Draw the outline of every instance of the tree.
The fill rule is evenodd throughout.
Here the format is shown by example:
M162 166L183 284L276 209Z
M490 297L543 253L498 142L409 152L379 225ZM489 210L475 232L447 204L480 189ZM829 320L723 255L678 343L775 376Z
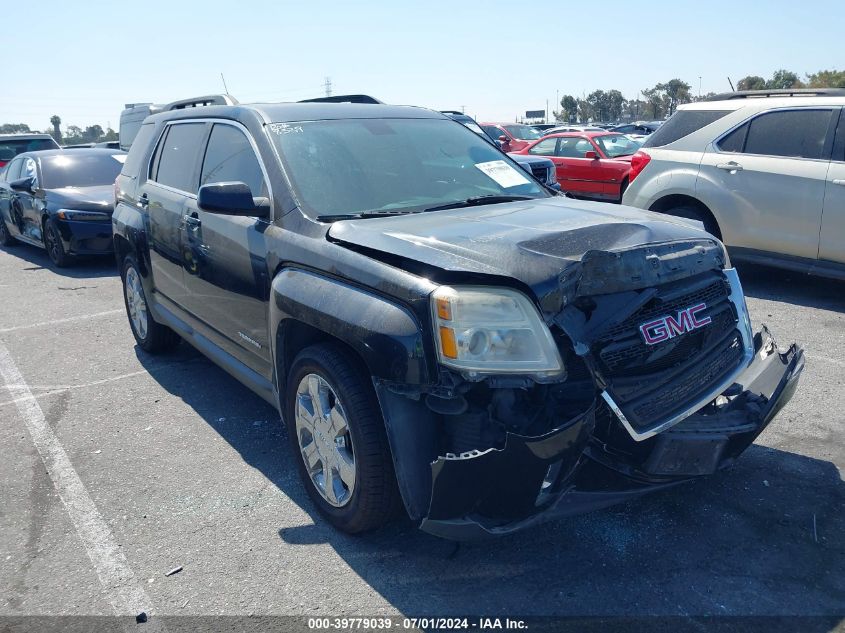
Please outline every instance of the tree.
M668 108L668 116L674 113L678 105L691 102L690 85L679 79L675 78L668 82L655 86L658 90L663 92Z
M845 71L826 70L807 75L807 87L812 88L845 88Z
M82 142L98 142L104 134L104 132L101 126L97 124L86 127L82 135L85 140Z
M555 113L555 118L559 121L572 122L578 114L578 104L576 98L570 95L564 95L560 102L561 111Z
M58 143L62 143L62 137L60 127L61 119L58 115L54 115L50 117L50 122L53 128L52 135L54 139Z
M738 81L736 88L741 91L748 90L761 90L766 88L766 80L758 76L746 76Z
M86 142L83 138L84 131L78 126L74 125L70 125L66 127L66 133L64 139L65 144L74 144Z
M616 121L620 119L625 108L627 101L619 90L613 89L606 93L607 118L603 121Z
M594 117L601 121L605 120L605 112L607 108L606 103L606 93L602 90L596 90L588 95L585 102L589 105L590 117Z
M665 107L664 100L664 96L659 88L660 84L654 87L655 88L643 90L642 94L645 100L645 106L643 110L643 114L652 119L662 119Z
M17 124L3 124L0 128L0 133L17 133L22 132L27 133L31 131L28 125L23 123Z
M583 99L577 99L577 116L579 121L583 123L589 122L593 118L594 114L591 104L587 100Z
M774 73L772 79L766 82L766 88L771 89L785 89L800 88L804 85L800 80L797 74L793 72L781 69Z
M115 141L119 140L118 134L116 131L109 127L104 136L100 139L103 141Z

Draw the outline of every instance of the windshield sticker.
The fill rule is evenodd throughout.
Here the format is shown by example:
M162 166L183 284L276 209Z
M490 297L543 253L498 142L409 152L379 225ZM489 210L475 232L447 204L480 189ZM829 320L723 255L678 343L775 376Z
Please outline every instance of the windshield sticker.
M293 125L286 123L272 123L267 127L274 133L278 135L282 135L294 133L302 133L303 131L302 127L298 125Z
M504 188L511 188L531 182L517 170L502 160L497 160L476 164L475 166L498 184Z
M113 154L112 157L118 162L122 164L125 163L126 158L128 154Z

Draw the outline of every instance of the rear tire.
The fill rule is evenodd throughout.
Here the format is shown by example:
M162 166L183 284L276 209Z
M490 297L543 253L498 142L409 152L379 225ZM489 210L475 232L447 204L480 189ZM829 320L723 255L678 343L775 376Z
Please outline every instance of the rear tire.
M62 268L67 267L71 262L71 256L66 253L60 231L52 219L47 219L44 225L44 232L43 241L49 257L55 266Z
M718 225L712 215L708 212L694 206L680 205L682 206L673 207L663 212L666 214L698 221L702 223L706 231L721 240L721 234Z
M320 512L339 530L353 534L372 530L382 526L397 514L400 507L400 498L382 415L366 368L338 344L322 343L307 348L298 354L288 375L285 402L285 420L291 444L305 488Z
M141 278L140 270L136 260L133 255L126 255L121 272L123 287L124 300L131 329L138 346L147 352L153 354L162 353L173 349L180 343L181 339L172 329L155 321L149 310Z
M17 240L12 236L1 214L0 215L0 244L4 246L12 246L17 244Z

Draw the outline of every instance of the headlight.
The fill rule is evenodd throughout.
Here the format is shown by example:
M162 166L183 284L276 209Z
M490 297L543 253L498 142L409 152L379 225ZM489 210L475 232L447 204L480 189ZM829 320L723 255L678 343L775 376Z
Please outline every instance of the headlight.
M111 215L110 213L94 211L86 211L66 209L59 209L57 215L61 220L80 221L93 221L106 222L110 221Z
M563 363L550 331L532 302L524 295L516 291L504 288L474 287L450 287L442 286L432 293L432 312L439 360L442 364L459 370L466 378L477 380L488 374L530 374L539 382L554 380L563 373Z

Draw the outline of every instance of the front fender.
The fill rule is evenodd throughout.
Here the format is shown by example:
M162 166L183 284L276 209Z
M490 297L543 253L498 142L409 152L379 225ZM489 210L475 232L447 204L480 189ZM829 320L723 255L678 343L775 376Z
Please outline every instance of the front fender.
M275 333L275 358L285 358L285 350L290 343L287 333L289 325L296 322L304 323L345 343L361 357L374 379L410 385L421 385L430 383L430 374L426 360L424 340L420 324L410 310L383 297L339 280L301 269L285 268L272 281L270 308L270 331ZM282 366L279 373L280 392L283 392L284 378Z

